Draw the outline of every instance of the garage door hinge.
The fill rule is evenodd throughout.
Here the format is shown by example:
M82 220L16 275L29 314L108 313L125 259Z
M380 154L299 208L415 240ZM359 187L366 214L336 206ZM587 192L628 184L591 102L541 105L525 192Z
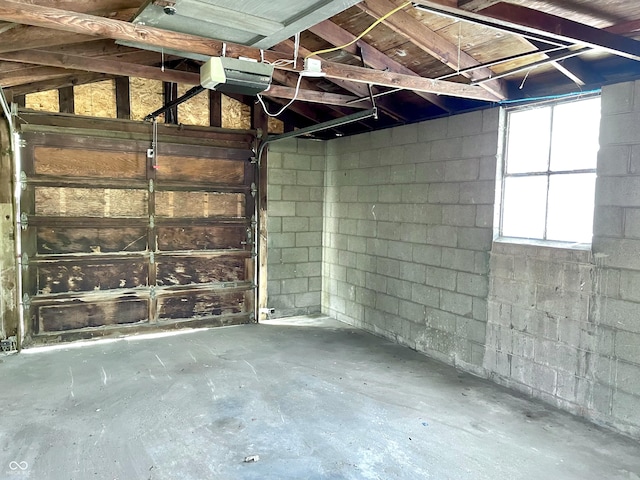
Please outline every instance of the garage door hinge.
M150 287L150 299L152 300L156 299L157 295L156 288L154 287Z
M249 157L249 160L251 164L256 164L257 162L257 158L256 156L253 156Z
M26 172L22 171L20 173L20 178L21 190L26 190L28 182L28 178L27 177Z
M152 193L154 192L154 181L155 180L151 179L149 181L149 192Z
M24 310L27 311L30 309L31 305L31 300L30 296L26 293L25 293L22 298L22 305Z
M252 197L256 198L255 197L257 192L257 188L255 183L252 183L251 186L251 190L250 190Z
M21 148L26 148L27 146L27 141L21 138L18 142L18 146Z
M20 259L21 257L21 265L23 270L27 270L29 266L29 257L27 253L22 253Z
M149 220L149 226L151 229L155 228L155 220L153 215L150 215Z
M150 264L154 264L155 262L155 257L154 252L150 252L149 256L149 260Z
M27 230L28 226L28 215L24 212L22 212L20 216L20 221L21 229L23 230Z

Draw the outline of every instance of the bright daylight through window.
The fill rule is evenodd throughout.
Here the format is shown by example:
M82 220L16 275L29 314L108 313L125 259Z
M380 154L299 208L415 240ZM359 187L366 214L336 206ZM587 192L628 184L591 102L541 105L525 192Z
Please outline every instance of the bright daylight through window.
M600 96L591 98L509 111L502 188L502 210L500 232L501 236L554 241L582 243L591 243L600 117Z

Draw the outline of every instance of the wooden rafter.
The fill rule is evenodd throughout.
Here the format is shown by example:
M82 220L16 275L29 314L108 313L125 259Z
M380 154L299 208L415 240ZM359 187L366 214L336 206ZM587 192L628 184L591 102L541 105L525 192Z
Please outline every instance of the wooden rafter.
M218 56L222 53L223 42L200 37L104 18L6 0L0 4L0 20L3 20L60 30L130 41L165 48L177 49L212 56ZM326 77L387 86L438 94L450 95L483 100L494 100L496 96L482 94L480 88L474 88L449 82L437 82L427 79L389 72L374 71L361 67L350 67L350 75L346 76L339 70L342 65L329 62L322 62L326 67ZM265 51L250 47L226 43L226 56L236 57L243 56L256 59L263 57L268 61L273 62L286 58L282 53L269 50ZM287 65L276 68L291 69Z
M481 63L463 51L460 51L458 47L410 15L402 9L389 17L383 23L408 39L417 46L453 69L461 69L477 66ZM380 18L398 6L388 0L366 0L357 5L364 11L376 18ZM483 83L483 87L491 93L493 97L501 99L507 98L507 90L504 84L499 81ZM488 68L480 68L465 74L472 81L493 74Z
M357 56L359 48L366 64L375 69L411 75L419 76L418 74L396 61L370 45L361 40L346 47L345 50ZM356 37L328 19L316 25L309 28L309 31L322 38L335 46L344 45L354 41ZM447 103L445 98L437 95L421 92L416 92L418 95L446 111L450 111L450 107Z

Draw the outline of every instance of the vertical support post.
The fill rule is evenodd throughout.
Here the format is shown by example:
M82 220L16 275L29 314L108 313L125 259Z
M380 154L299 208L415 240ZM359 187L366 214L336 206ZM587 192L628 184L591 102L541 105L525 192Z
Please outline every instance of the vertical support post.
M268 258L267 242L268 238L267 225L267 188L268 178L267 174L268 160L268 147L261 148L261 144L265 141L268 133L268 117L259 104L254 104L252 108L252 127L258 130L259 134L258 138L257 155L258 162L257 167L257 183L258 187L257 200L257 246L256 250L258 253L257 264L257 288L256 317L259 321L261 317L260 312L267 308L268 303L267 286L268 277L267 274L267 262Z
M122 119L130 119L130 86L129 77L116 77L115 82L116 100L117 114L117 118Z
M210 127L222 127L222 94L219 92L210 89L209 94L209 101L210 123Z
M74 93L74 86L69 86L58 89L59 105L59 109L60 113L75 114Z

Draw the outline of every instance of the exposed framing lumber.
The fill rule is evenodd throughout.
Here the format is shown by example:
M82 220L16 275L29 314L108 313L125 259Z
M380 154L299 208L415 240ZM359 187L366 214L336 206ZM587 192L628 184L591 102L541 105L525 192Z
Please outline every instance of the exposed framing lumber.
M411 75L419 76L419 75L365 42L359 41L344 48L344 50L354 55L358 55L358 49L361 49L362 56L367 65L375 69L389 71ZM326 20L309 28L309 31L335 46L345 45L355 40L356 36L329 20ZM447 103L445 98L437 95L421 92L416 92L416 94L447 112L451 111L450 107Z
M416 6L423 6L430 11L453 15L458 18L505 30L513 33L518 32L523 35L529 34L548 39L571 44L578 44L593 48L600 49L616 55L635 60L640 60L640 42L626 37L560 17L518 5L502 2L483 9L481 13L474 13L447 7L438 2L430 0L416 2Z
M215 127L222 127L222 95L220 92L209 90L209 122L210 126Z
M196 36L178 33L80 13L72 13L55 9L5 0L0 5L0 20L8 21L78 33L136 42L163 48L173 48L211 56L218 56L222 53L223 42ZM495 96L483 96L475 94L479 90L450 82L437 82L427 79L389 72L374 71L361 67L351 67L349 78L345 77L339 70L343 65L324 62L328 78L343 79L360 82L446 95L450 95L483 100L494 100ZM263 51L255 48L226 43L226 55L232 57L244 56L258 60L263 56L266 61L274 62L288 56L271 50ZM285 65L277 68L292 69ZM113 72L117 75L123 72Z
M116 102L117 118L130 120L130 81L129 77L116 77L115 82Z
M59 104L59 113L75 114L74 90L74 86L68 86L58 90Z
M317 103L327 105L346 106L348 102L356 100L359 97L331 93L314 90L303 90L299 99L311 103ZM292 99L295 95L295 88L291 87L275 85L271 85L269 89L262 94L265 96L279 98ZM370 108L366 102L361 102L361 104L350 105L351 108Z
M459 51L458 47L419 21L404 10L401 10L384 20L384 24L408 39L421 49L453 69L472 67L480 65L478 61L464 51ZM380 18L398 6L388 0L365 0L356 6L375 18ZM483 88L499 99L504 99L508 97L506 85L499 81L483 83ZM480 68L464 75L472 80L491 75L491 70L487 68Z

